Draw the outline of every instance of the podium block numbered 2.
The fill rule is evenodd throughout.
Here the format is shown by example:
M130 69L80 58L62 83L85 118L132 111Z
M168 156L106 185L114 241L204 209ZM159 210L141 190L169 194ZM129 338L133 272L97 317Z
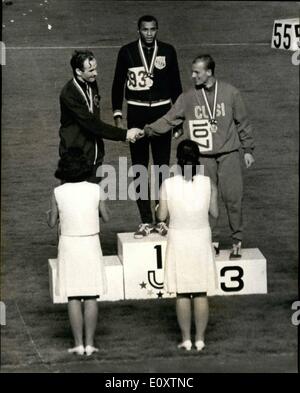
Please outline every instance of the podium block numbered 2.
M123 271L123 267L118 257L116 256L104 256L104 262L107 279L107 293L99 298L99 301L111 301L124 300L124 292ZM57 259L48 259L49 277L49 282L50 296L53 303L64 303L63 299L55 294L55 290L57 271Z

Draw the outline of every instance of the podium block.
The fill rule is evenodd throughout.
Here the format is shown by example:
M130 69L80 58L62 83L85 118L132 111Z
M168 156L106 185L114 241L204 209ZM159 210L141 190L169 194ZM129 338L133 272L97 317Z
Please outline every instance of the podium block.
M213 295L235 295L258 294L263 294L267 293L267 272L266 259L257 247L252 249L242 249L242 258L234 260L229 259L230 250L220 250L220 254L216 257L216 261L218 281L218 288Z
M107 280L107 285L108 289L107 293L99 298L99 301L111 301L124 300L124 292L123 271L123 267L121 262L118 256L104 256L104 263L106 272ZM55 294L55 287L57 271L57 259L48 259L49 277L49 286L50 296L54 304L65 303L65 301Z
M175 294L166 293L163 288L164 280L164 266L167 238L154 233L142 239L134 239L134 233L118 233L118 256L105 256L104 260L107 278L108 290L107 294L102 296L98 301L114 301L126 299L154 299L175 297ZM217 289L208 291L210 296L261 294L267 293L267 272L266 259L258 248L243 249L241 259L229 260L230 250L221 250L216 259L217 278L218 284ZM57 259L49 259L49 283L50 295L53 303L65 303L62 299L55 295L54 291L57 271Z
M51 299L54 304L65 303L60 297L55 294L56 277L57 273L57 259L50 259L48 260L49 280L49 290Z
M121 262L117 255L111 256L104 256L104 261L107 279L107 285L108 289L107 293L99 298L99 301L113 301L124 300L124 286L123 271L123 267Z
M123 264L124 274L124 285L125 299L152 299L174 297L174 294L171 295L163 290L164 271L164 260L166 248L166 238L154 233L142 239L134 239L134 233L118 233L118 255Z
M124 274L124 285L125 299L148 299L172 297L176 295L167 293L163 290L164 270L164 262L167 239L157 234L152 234L142 239L134 239L133 233L118 233L118 255L123 264ZM208 292L210 296L219 295L233 295L260 294L267 293L267 274L266 259L258 249L242 249L242 258L234 260L229 260L230 250L220 250L219 254L216 258L217 278L218 284L217 290Z

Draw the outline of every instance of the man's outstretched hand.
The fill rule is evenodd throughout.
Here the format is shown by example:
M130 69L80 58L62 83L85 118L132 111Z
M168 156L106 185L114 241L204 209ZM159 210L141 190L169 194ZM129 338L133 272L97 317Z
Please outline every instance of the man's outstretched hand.
M183 135L183 131L182 128L179 128L173 131L173 137L174 139L178 139Z
M126 141L128 141L132 143L135 143L136 141L137 140L143 137L144 137L145 134L143 130L138 128L132 128L127 130Z

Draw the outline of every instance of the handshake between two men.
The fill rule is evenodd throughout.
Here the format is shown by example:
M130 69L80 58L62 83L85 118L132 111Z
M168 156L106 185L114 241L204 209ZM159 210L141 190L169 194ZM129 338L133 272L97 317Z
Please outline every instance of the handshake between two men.
M137 140L143 138L145 134L144 130L137 128L131 128L127 130L126 141L133 143L135 143Z
M139 128L131 128L127 130L126 141L133 143L142 138L146 135L150 136L154 136L153 135L152 129L148 127L150 126L146 126L144 130L143 130ZM173 138L176 139L178 139L183 134L183 130L181 129L177 129L173 134Z

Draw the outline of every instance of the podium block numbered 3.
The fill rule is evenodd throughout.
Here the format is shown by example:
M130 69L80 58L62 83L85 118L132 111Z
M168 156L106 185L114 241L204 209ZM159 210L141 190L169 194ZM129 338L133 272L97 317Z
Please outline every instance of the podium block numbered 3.
M171 294L166 292L163 287L164 273L164 260L166 249L167 239L157 234L151 234L143 239L134 239L133 233L120 233L117 235L118 241L118 256L104 256L105 266L108 284L108 291L106 295L100 297L99 301L112 301L128 299L155 299L175 297L175 293ZM218 286L215 292L209 295L233 295L262 294L267 293L267 271L266 260L262 253L256 248L250 249L242 249L242 258L235 260L229 260L230 250L220 250L220 254L216 258L216 263L218 282ZM49 259L49 279L50 293L53 303L62 303L61 299L56 296L54 290L56 277L57 259Z
M218 287L214 295L231 295L262 294L267 293L267 277L266 260L257 247L252 249L242 249L242 258L235 260L229 260L230 250L221 250L219 255L216 259L216 263L218 280Z

